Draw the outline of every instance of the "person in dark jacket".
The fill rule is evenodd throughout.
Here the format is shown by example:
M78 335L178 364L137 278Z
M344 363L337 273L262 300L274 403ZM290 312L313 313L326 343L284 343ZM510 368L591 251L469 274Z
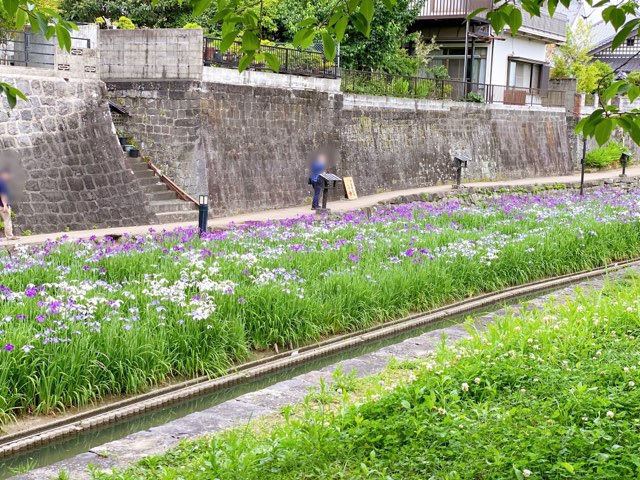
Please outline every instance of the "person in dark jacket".
M316 210L320 208L319 202L322 192L323 182L320 175L326 172L327 164L327 160L325 154L318 154L311 164L310 171L309 184L313 186L314 192L312 204L312 209Z

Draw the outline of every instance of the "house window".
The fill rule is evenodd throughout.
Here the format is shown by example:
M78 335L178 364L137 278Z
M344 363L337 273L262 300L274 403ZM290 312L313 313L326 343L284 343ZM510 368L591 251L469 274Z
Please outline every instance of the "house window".
M430 56L433 66L441 65L445 66L451 79L460 80L464 79L464 65L465 53L464 46L453 45L451 46L443 46L433 52ZM473 62L469 62L467 76L473 75L471 81L475 82L484 83L486 71L487 47L483 46L476 46ZM468 59L471 60L471 47L469 46L468 55Z
M635 38L628 38L626 41L626 45L629 46L634 46L635 44Z
M542 68L542 64L511 60L510 59L508 69L508 86L512 87L529 88L539 88Z

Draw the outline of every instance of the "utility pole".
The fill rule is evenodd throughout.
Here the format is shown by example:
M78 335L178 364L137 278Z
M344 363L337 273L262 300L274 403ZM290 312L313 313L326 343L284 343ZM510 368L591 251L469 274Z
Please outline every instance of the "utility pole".
M584 194L584 183L585 169L586 149L587 141L586 136L583 135L583 149L581 161L581 170L580 191L580 195L583 196Z

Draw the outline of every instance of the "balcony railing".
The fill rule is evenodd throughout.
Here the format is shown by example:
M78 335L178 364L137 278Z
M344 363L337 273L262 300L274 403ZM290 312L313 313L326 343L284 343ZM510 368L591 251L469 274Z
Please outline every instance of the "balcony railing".
M451 18L464 18L476 9L481 8L491 9L493 5L493 0L423 0L424 2L418 15L418 19Z
M534 88L517 87L469 82L447 79L434 79L370 72L355 71L343 69L342 74L342 92L350 93L435 100L447 100L508 105L558 107L564 107L564 92Z
M279 60L279 73L327 78L338 78L340 74L338 58L333 61L329 61L324 54L316 51L305 51L277 46L262 46L262 52L274 54ZM237 69L239 62L242 57L241 46L240 42L234 42L226 52L221 51L221 38L205 37L203 57L205 66L213 66ZM249 70L272 71L267 64L254 61L248 68Z

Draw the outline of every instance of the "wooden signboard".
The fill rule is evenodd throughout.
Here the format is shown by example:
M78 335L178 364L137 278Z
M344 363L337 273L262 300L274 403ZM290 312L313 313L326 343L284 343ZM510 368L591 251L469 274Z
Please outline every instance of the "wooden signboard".
M343 183L345 188L346 198L350 199L350 200L359 198L358 197L357 193L353 179L353 177L343 177Z

